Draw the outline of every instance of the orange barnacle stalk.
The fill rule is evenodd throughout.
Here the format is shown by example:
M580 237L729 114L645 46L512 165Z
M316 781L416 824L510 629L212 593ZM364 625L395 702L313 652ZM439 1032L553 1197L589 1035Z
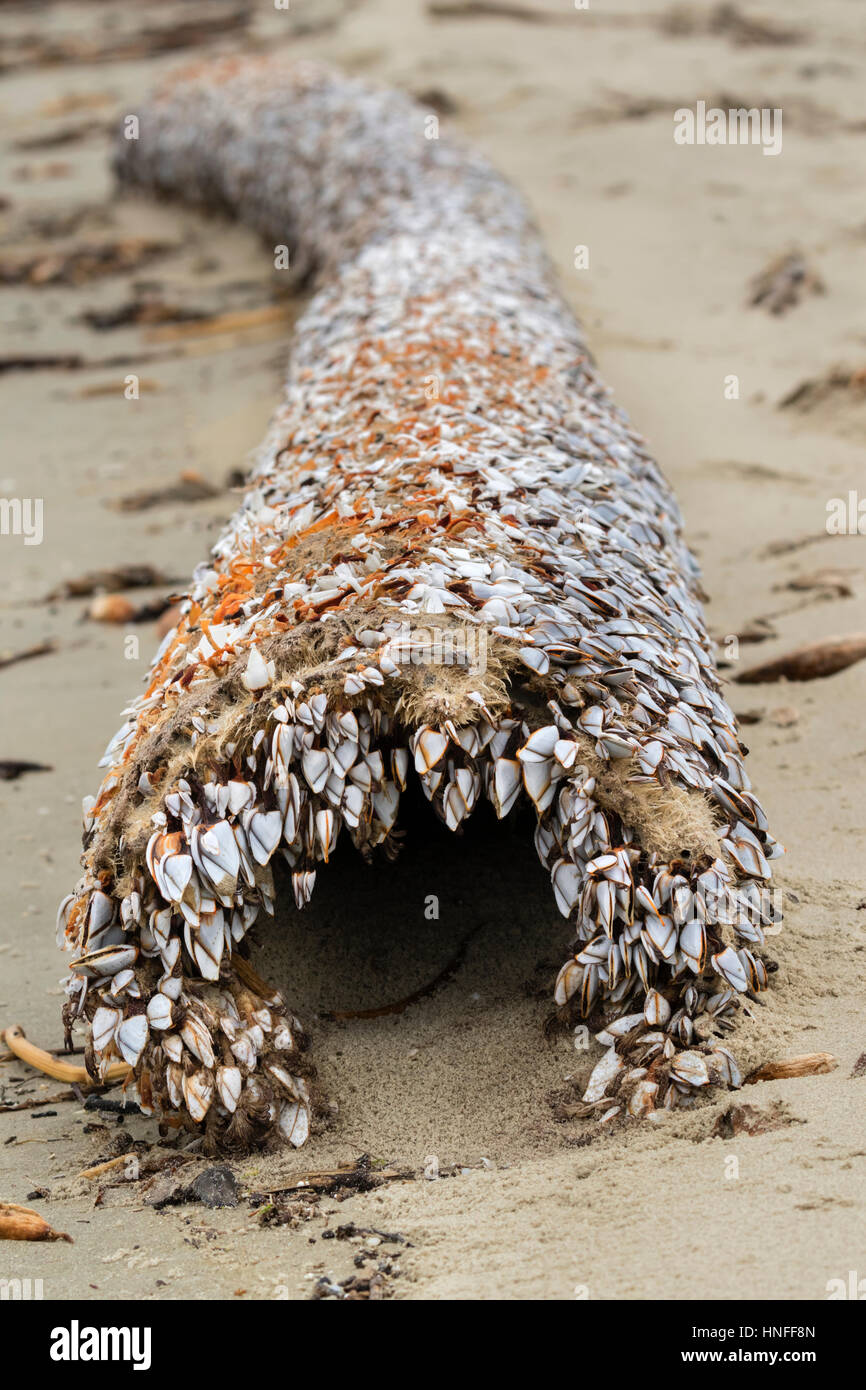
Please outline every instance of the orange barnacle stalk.
M74 952L65 1018L89 1033L88 1064L96 1074L122 1057L148 1109L206 1128L210 1144L238 1148L269 1139L305 1143L314 1111L301 1027L279 993L251 974L244 936L280 895L303 910L342 836L366 859L399 851L401 797L413 776L438 820L453 832L486 800L501 819L520 804L535 813L535 843L570 936L553 994L562 1010L593 1016L607 1051L590 1079L585 1107L637 1117L739 1080L734 1057L714 1039L743 994L766 986L762 927L777 916L766 885L778 849L750 785L703 621L699 581L669 485L600 382L521 197L476 153L424 138L422 113L408 98L309 66L240 57L186 69L146 105L138 141L120 141L119 168L127 183L231 205L270 242L281 242L291 220L295 273L313 278L315 293L300 323L284 392L238 510L191 581L180 616L102 761L107 773L97 798L85 798L84 877L60 909L59 933Z

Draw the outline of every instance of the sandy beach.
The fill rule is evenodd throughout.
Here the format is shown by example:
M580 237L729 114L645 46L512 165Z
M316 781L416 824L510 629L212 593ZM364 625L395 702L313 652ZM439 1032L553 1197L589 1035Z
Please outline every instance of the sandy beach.
M228 1162L235 1206L211 1207L186 1189L212 1165L194 1148L174 1170L154 1120L96 1109L15 1059L0 1059L0 1200L32 1206L74 1243L0 1244L0 1279L33 1279L50 1299L305 1299L381 1268L376 1295L398 1299L827 1299L830 1281L865 1275L866 923L866 662L816 680L738 684L743 671L814 641L866 633L866 470L866 242L862 15L849 0L711 6L526 0L501 7L398 0L292 0L292 5L64 0L41 7L2 2L0 186L0 497L41 500L41 535L0 534L0 761L41 765L0 782L0 855L5 909L0 922L0 1029L18 1022L39 1046L60 1049L63 958L54 945L55 909L77 878L82 796L96 789L96 765L159 642L156 613L202 558L240 497L239 478L277 399L301 296L289 296L256 238L231 224L115 192L110 169L111 135L163 72L190 56L281 48L405 90L480 148L527 197L603 375L673 482L700 565L727 693L751 750L748 773L788 854L774 867L786 917L767 942L773 986L740 1016L733 1044L744 1074L780 1057L828 1052L832 1071L714 1093L695 1109L602 1127L566 1113L601 1052L553 1026L552 983L569 939L523 821L496 832L482 816L457 843L431 823L393 868L367 869L342 848L307 913L257 933L256 970L283 985L311 1031L330 1116L305 1148ZM697 104L781 110L781 148L675 143L674 112ZM120 622L95 621L91 596L61 596L84 573L150 565L152 584L121 590ZM436 877L440 916L425 917L425 887ZM751 1133L726 1117L734 1106L752 1106ZM827 528L837 498L852 525ZM89 1167L127 1159L90 1178Z

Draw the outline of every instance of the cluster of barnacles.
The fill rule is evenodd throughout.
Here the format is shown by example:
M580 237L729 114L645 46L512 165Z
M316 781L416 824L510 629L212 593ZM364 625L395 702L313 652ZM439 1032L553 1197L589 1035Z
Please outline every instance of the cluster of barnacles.
M557 1004L605 1019L601 1039L612 1049L593 1074L586 1104L634 1114L687 1102L709 1083L736 1084L736 1063L718 1042L740 995L766 986L762 927L776 916L765 886L778 848L749 785L733 714L723 697L701 611L698 578L669 485L600 382L519 197L481 158L446 140L425 143L422 111L404 97L315 69L233 60L190 72L153 99L120 160L122 176L139 185L233 208L266 237L297 242L302 266L318 265L323 282L302 317L284 396L261 448L244 503L194 577L179 617L103 761L107 769L98 797L85 800L84 878L61 909L60 934L74 952L66 1018L89 1026L88 1064L97 1078L118 1057L131 1065L144 1108L176 1110L226 1145L277 1134L303 1143L315 1104L302 1029L279 995L251 973L244 938L259 915L274 913L273 857L286 860L299 910L344 830L362 855L397 853L400 796L416 775L434 813L454 832L484 798L502 819L524 798L536 808L535 846L576 940L554 986ZM488 664L415 665L421 631L483 638Z
M151 1110L155 1093L200 1124L210 1111L226 1143L272 1127L296 1144L309 1134L310 1096L304 1076L302 1029L274 992L250 989L249 968L237 950L261 909L272 915L275 895L271 861L277 853L289 866L298 909L310 901L319 862L327 864L343 828L365 856L391 840L407 779L413 769L436 815L455 831L484 795L502 819L525 797L537 810L536 849L549 871L558 907L577 927L577 947L558 975L554 997L561 1006L576 998L585 1017L600 1003L620 1016L598 1035L612 1053L593 1073L586 1099L594 1102L601 1076L607 1094L640 1080L639 1100L629 1099L629 1114L644 1113L658 1085L645 1070L649 1052L665 1068L667 1107L723 1074L735 1085L735 1064L710 1047L707 1062L689 1048L706 1042L697 1018L721 1020L739 992L762 989L768 981L764 964L749 947L762 943L761 921L773 920L773 909L751 883L738 887L721 857L690 878L687 866L645 855L627 827L594 800L595 779L575 763L584 745L578 730L553 700L558 722L531 730L521 718L497 716L482 703L474 725L423 726L407 739L393 718L376 706L330 711L322 693L266 706L245 773L220 781L181 776L153 816L144 865L120 903L99 886L70 896L61 907L61 929L80 953L72 966L69 1015L84 1015L90 1022L90 1062L98 1078L118 1056L135 1069L143 1106ZM736 945L718 939L722 922L732 922ZM618 1076L637 1047L639 1070ZM754 808L753 798L741 793L741 808ZM743 836L739 821L724 836ZM643 994L643 1012L628 1012Z

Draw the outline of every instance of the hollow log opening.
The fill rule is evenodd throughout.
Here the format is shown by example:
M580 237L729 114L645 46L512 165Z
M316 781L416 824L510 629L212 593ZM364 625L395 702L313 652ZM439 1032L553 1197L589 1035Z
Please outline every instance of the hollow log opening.
M567 1034L546 1028L554 1017L552 984L574 932L560 914L533 845L534 813L526 806L498 822L491 808L482 804L455 835L439 821L413 779L400 802L401 851L392 863L380 849L368 864L344 835L327 866L319 866L315 892L304 910L295 909L288 868L275 868L276 918L259 918L249 937L253 968L281 992L310 1033L320 1104L338 1110L337 1130L361 1141L368 1126L388 1135L396 1154L418 1159L428 1152L478 1155L495 1144L498 1154L550 1124L547 1098L575 1058ZM436 1114L433 1131L415 1130L418 1115Z

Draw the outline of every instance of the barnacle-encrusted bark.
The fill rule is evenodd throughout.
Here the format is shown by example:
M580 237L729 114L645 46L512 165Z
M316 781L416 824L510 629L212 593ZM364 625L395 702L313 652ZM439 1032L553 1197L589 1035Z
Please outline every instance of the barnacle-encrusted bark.
M417 776L434 812L455 830L483 797L504 817L521 797L537 809L536 845L576 943L555 984L556 1002L594 1017L609 1048L590 1081L586 1103L636 1114L686 1101L711 1080L737 1082L734 1060L716 1039L740 992L765 986L761 923L773 915L764 888L776 848L747 780L733 716L721 694L701 611L697 575L668 483L599 380L520 197L482 158L447 139L426 139L425 114L406 97L317 69L247 59L187 70L174 78L140 114L140 139L121 142L118 167L124 181L232 212L275 246L289 246L294 273L320 286L299 324L284 396L261 447L242 507L194 576L182 614L105 756L106 780L85 806L84 877L60 910L60 934L75 953L65 1016L89 1024L88 1065L96 1076L117 1056L131 1063L144 1107L174 1108L207 1128L211 1144L245 1144L277 1132L298 1145L308 1134L311 1104L301 1025L244 961L244 936L259 913L274 911L273 856L287 859L300 909L342 831L363 854L393 850L401 790Z

